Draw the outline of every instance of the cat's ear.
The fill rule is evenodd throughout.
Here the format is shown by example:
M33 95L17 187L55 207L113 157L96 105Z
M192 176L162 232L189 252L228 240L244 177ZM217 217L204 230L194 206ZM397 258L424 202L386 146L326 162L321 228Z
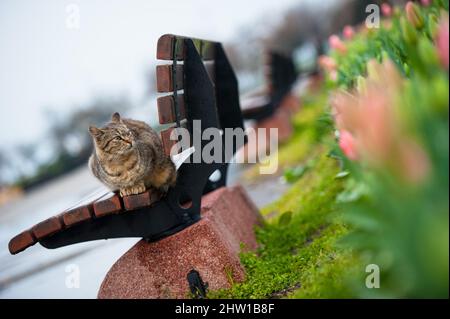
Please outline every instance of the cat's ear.
M89 133L90 131L91 136L96 137L97 137L101 136L104 132L100 129L94 126L90 126L89 129Z
M116 112L112 114L112 119L111 117L112 122L116 122L117 123L121 121L121 118L119 113L117 112Z

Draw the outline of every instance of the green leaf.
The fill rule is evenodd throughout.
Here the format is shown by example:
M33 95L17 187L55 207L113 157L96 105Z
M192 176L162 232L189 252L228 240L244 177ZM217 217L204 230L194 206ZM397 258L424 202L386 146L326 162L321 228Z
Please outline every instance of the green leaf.
M369 191L367 187L364 183L357 183L353 180L352 179L350 183L348 186L344 191L337 195L336 200L337 203L345 203L354 202L358 200L369 193Z
M307 167L303 165L300 165L293 168L286 169L284 172L284 178L288 183L292 183L296 181L302 177L306 171L307 169Z
M336 173L335 179L338 179L343 178L349 175L351 173L348 171L343 171L339 172L337 175Z

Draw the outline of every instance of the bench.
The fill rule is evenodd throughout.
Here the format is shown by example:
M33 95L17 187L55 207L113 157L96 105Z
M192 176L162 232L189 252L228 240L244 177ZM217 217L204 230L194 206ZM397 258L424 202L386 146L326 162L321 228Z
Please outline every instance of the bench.
M202 182L197 185L191 184L191 188L198 187L202 192L199 212L201 219L192 225L172 235L150 244L142 240L125 253L110 269L102 283L97 298L170 298L205 297L208 289L228 288L233 283L245 279L245 273L239 259L242 244L248 249L256 249L257 245L253 228L262 222L258 210L240 186L225 187L228 163L234 153L243 146L237 140L230 155L223 152L222 164L183 164L182 169L188 169L193 165L199 168L188 173L195 179L200 178ZM188 128L192 137L193 133L192 119L202 118L208 122L202 122L202 130L212 127L221 129L223 142L227 137L227 128L240 128L243 132L243 120L239 102L238 85L237 80L220 43L171 35L164 35L158 40L157 51L157 58L161 60L172 60L171 64L157 65L157 92L170 94L158 98L157 103L160 124L167 124L171 126L160 133L166 154L173 154L173 147L177 141L169 137L179 127ZM204 146L205 140L201 145L193 145L196 151ZM216 178L210 179L212 172L216 173ZM189 197L196 199L192 192ZM178 179L177 186L183 182Z
M233 143L232 153L222 152L221 162L193 161L195 152L200 152L207 142L202 140L194 146L194 153L189 156L189 160L179 167L176 185L165 194L149 190L141 194L121 197L116 193L109 192L89 198L73 207L26 230L11 239L9 249L13 255L37 243L47 248L56 248L92 240L126 237L139 237L144 239L129 251L144 250L150 260L165 260L178 257L184 253L187 264L172 262L173 267L178 267L180 272L190 273L191 282L196 271L179 267L194 268L196 254L189 254L201 235L207 233L202 242L210 240L210 245L205 248L205 253L224 257L218 266L209 265L208 273L214 275L208 279L217 288L224 287L229 276L223 268L225 264L230 266L237 280L243 279L243 270L240 266L238 256L239 246L243 242L250 248L257 247L252 228L262 220L255 206L240 187L228 189L226 185L228 162L245 141ZM166 94L157 99L159 122L168 127L159 132L166 154L177 155L170 152L177 140L171 139L172 132L178 128L186 128L191 136L195 135L193 120L201 120L201 131L210 128L220 129L223 142L227 137L227 129L243 128L243 119L240 107L237 79L220 43L183 37L168 34L160 37L157 47L157 59L171 62L157 66L157 91ZM176 297L185 296L187 281L183 278L176 278L169 289ZM104 287L112 287L115 276L110 275ZM152 249L166 243L172 243L168 249ZM102 287L99 297L108 297L107 289ZM144 297L161 297L160 290ZM117 292L122 290L115 286L112 291ZM216 252L218 246L223 247L221 252ZM167 271L156 265L159 271ZM240 218L248 223L239 223ZM123 269L118 273L129 273ZM203 269L207 266L197 265Z
M226 185L227 159L222 163L189 163L182 165L178 172L177 185L162 198L160 194L150 191L137 195L121 197L117 194L109 192L72 208L46 220L15 236L9 243L9 249L12 254L18 253L38 242L46 248L55 248L80 242L101 239L124 237L142 237L152 241L172 234L200 220L200 201L202 195ZM220 43L179 37L164 34L158 41L157 59L173 61L171 64L157 66L157 92L173 93L159 98L157 103L160 124L173 124L169 128L160 132L165 151L169 154L170 148L176 141L170 140L170 133L177 127L186 126L192 134L192 120L201 120L202 130L211 127L222 129L244 127L240 109L237 80ZM220 173L220 177L213 181L208 178L217 169ZM189 209L181 206L185 202L191 202ZM235 145L235 151L243 145Z
M265 86L243 96L242 101L242 111L244 119L260 121L270 117L280 108L290 107L293 105L288 106L288 97L293 86L297 79L297 72L292 58L283 54L272 51L268 51L265 55Z
M291 91L297 80L297 72L292 58L276 52L270 51L265 56L265 86L249 93L241 97L242 110L244 119L252 122L253 130L249 130L248 138L248 142L236 155L238 162L248 162L266 152L270 144L284 142L292 135L293 129L291 120L292 114L298 110L300 103L298 96ZM272 129L277 129L277 140L272 140L267 133L264 138L260 137L259 129L263 129L267 132ZM259 141L262 139L266 141L262 145Z

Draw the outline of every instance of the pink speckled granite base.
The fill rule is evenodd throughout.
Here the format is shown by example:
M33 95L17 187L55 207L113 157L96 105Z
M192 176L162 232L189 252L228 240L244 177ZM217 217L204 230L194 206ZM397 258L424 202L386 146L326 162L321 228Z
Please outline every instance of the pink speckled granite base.
M194 269L199 272L204 282L208 283L209 289L213 290L230 287L230 274L234 282L244 280L245 274L238 257L241 242L245 245L245 249L255 250L257 246L253 228L262 221L261 217L256 207L249 198L242 187L237 186L232 188L222 188L204 196L202 200L202 219L195 224L173 235L156 242L150 243L141 240L118 260L109 271L100 287L98 298L185 298L189 296L189 287L186 277L190 270Z

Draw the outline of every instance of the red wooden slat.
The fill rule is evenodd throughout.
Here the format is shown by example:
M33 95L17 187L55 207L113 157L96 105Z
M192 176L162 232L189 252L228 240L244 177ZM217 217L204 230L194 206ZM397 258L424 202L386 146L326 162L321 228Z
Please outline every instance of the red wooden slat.
M153 204L161 198L161 193L156 190L150 189L145 192L140 194L135 195L125 196L123 198L124 208L127 210L132 210L140 208L145 207L151 206Z
M157 59L166 60L173 60L174 56L174 51L173 42L176 37L176 36L169 34L165 34L158 39L157 46ZM176 54L177 60L183 60L185 56L184 49L184 45L181 43L177 46L176 50ZM180 37L180 42L181 42L181 38Z
M31 230L26 230L12 238L9 243L8 247L11 254L16 254L35 244L37 241L33 234Z
M101 217L107 215L114 214L120 212L122 209L122 205L121 200L118 194L112 193L110 193L101 198L93 203L94 215L97 217Z
M176 65L176 79L173 79L172 72L173 65L159 65L156 67L157 83L157 91L161 93L162 92L170 92L174 91L175 87L175 80L178 90L183 88L183 65Z
M39 223L32 227L32 230L33 234L38 240L51 235L63 229L63 224L60 219L60 216L55 216L47 219Z
M183 60L186 58L185 49L183 41L187 38L170 34L165 34L158 39L157 48L157 59L164 60L173 60L175 54L177 60ZM196 47L199 54L203 60L210 60L214 59L214 48L216 43L212 41L202 40L200 39L190 38L193 42L195 47ZM173 42L177 38L177 45L175 49L176 53L174 53L174 49Z
M172 94L167 96L159 97L157 100L158 111L159 117L159 124L166 124L176 122L175 108L174 97ZM186 113L185 108L184 97L181 93L177 97L178 102L178 106L180 114L180 120L186 118Z
M88 220L92 218L94 214L94 212L92 204L86 204L88 205L83 205L67 211L62 214L62 219L64 223L64 225L69 227L78 223Z
M164 151L167 156L171 156L170 155L171 148L178 142L176 140L172 140L171 141L170 136L172 132L175 128L173 127L170 128L169 128L160 132L162 142Z

